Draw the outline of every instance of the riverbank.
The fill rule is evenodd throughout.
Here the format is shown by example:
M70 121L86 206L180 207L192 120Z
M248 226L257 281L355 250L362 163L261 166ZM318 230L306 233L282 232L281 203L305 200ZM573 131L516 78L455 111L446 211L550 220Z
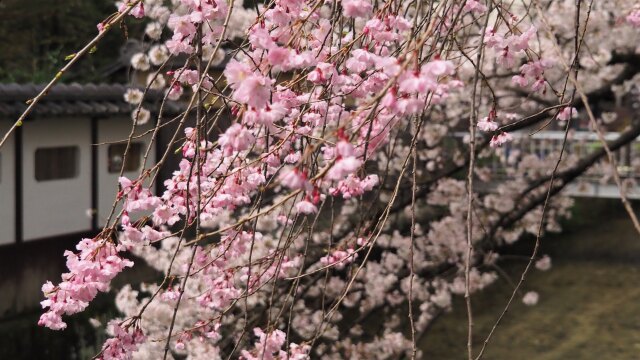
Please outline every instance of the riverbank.
M640 247L640 239L619 202L610 200L584 200L578 202L573 220L568 222L562 234L547 236L542 241L540 254L550 254L554 266L548 271L533 270L523 286L523 290L514 303L487 348L485 359L538 359L542 360L569 359L638 359L640 355ZM498 263L505 273L495 284L473 297L475 350L479 350L484 339L505 305L525 265L534 242L530 238L502 251L507 255ZM466 359L466 313L463 298L457 298L452 312L441 317L420 344L426 359ZM537 291L541 298L536 306L526 306L521 302L522 295L528 291Z

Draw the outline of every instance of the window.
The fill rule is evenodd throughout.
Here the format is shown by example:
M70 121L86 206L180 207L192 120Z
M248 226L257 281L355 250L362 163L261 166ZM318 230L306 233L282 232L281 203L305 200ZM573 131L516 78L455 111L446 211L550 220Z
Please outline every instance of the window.
M79 155L79 149L75 146L60 147L42 148L36 150L35 155L35 177L37 181L43 181L74 178L78 175Z
M123 159L127 144L113 144L108 147L108 173L118 173L121 171L123 164ZM143 148L142 143L132 143L130 145L126 160L124 163L124 172L129 172L139 170L141 163L142 154Z

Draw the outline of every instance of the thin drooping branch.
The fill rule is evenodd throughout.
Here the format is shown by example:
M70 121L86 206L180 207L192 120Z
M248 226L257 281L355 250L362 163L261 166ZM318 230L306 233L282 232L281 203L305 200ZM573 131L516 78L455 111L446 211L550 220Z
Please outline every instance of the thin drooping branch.
M524 282L537 257L539 249L548 206L550 200L552 196L553 189L556 176L561 163L567 142L569 130L572 122L571 116L566 122L563 140L557 160L553 169L542 207L534 246L530 257L525 268L521 274L520 278L512 292L503 310L498 317L484 341L476 360L482 359L485 350L497 328L508 311L513 301ZM574 76L577 80L578 72L578 62L581 46L584 39L584 33L580 34L580 28L581 22L580 18L581 4L582 0L576 0L574 44L574 52L571 67L568 71L567 77ZM586 29L589 21L589 17L585 18L584 28ZM569 101L573 103L575 92L575 88ZM562 94L562 101L564 98L564 94L568 81L565 81L565 87Z
M484 47L480 47L476 56L475 71L472 88L471 99L471 114L469 118L469 163L467 177L467 246L464 269L465 277L465 294L464 294L466 306L468 327L467 332L467 352L468 360L473 360L473 321L470 284L471 259L474 251L473 242L473 210L475 193L473 188L475 172L476 148L476 129L478 117L478 109L476 103L476 93L480 76L482 70ZM481 32L480 43L484 43L485 36L490 16L486 16ZM488 13L491 13L492 9L490 6Z
M24 111L5 134L0 142L0 149L9 137L15 130L18 127L22 126L24 121L33 110L38 103L47 95L49 91L62 77L72 66L84 56L92 51L94 48L114 26L122 21L132 10L136 6L143 1L141 0L136 0L131 2L124 11L118 13L115 17L108 19L99 33L79 51L73 54L67 64L61 68L49 82L34 98L29 100L27 109Z
M570 75L575 75L587 26L580 21L580 2L569 10L550 3L543 6L576 15L576 31L552 34L563 47L575 43L570 68L551 71L547 40L536 30L544 16L536 14L532 0L519 5L497 1L377 2L362 0L286 2L275 0L251 10L216 2L179 2L179 8L148 3L149 20L167 26L149 48L188 58L180 69L169 68L165 99L179 100L187 108L170 122L176 128L157 166L141 171L137 180L123 179L119 200L126 212L144 210L152 214L132 223L124 209L109 226L108 240L87 239L84 244L108 251L114 262L129 249L165 272L163 281L150 287L149 297L132 296L131 289L122 289L129 303L121 308L126 320L116 322L122 331L104 345L103 354L119 350L122 343L158 358L215 353L224 358L264 359L275 356L305 359L315 356L375 358L380 348L394 357L418 358L419 340L454 296L464 293L467 310L467 359L474 359L472 294L496 279L485 253L511 238L542 207L532 256L503 315L535 260L545 223L559 220L570 205L552 199L561 189L607 154L606 149L585 155L570 167L561 166L572 120L564 128L563 146L550 176L542 171L535 181L530 170L553 169L550 160L514 155L513 179L498 179L499 194L486 194L476 182L490 179L484 160L499 157L511 164L510 149L496 149L512 139L508 133L538 124L538 131L581 104L570 90ZM41 322L52 329L65 326L61 317L79 311L57 301L56 294L73 280L86 278L72 265L59 286L47 285L45 295L51 303ZM383 328L354 326L374 321L380 312L409 321L410 334L400 328L405 322ZM596 79L601 87L584 96L609 95L611 86L638 69L628 65L619 77ZM171 150L182 155L177 169L166 179L161 179L159 164L165 164ZM145 187L164 180L164 194L155 196ZM76 256L92 265L97 255L80 251ZM209 73L216 57L224 69L217 75ZM468 119L468 131L461 133L455 119ZM625 132L609 147L634 140ZM159 5L167 7L169 19L158 20ZM170 128L158 121L153 133ZM167 314L165 321L152 316L157 311ZM142 333L152 340L126 337ZM212 55L204 67L204 49ZM481 358L497 322L477 358ZM134 140L135 124L127 142ZM195 114L195 129L188 126ZM115 238L120 225L125 233Z

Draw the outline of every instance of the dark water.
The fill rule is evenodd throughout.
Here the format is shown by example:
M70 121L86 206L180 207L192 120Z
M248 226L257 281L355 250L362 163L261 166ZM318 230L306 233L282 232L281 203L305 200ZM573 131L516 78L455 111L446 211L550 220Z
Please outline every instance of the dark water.
M155 281L158 275L155 271L145 266L142 260L134 259L136 267L125 271L113 280L111 293L100 293L83 313L63 317L69 326L65 331L53 331L36 325L42 312L38 305L43 296L39 288L45 280L60 279L60 274L66 270L62 254L64 250L73 248L78 238L44 240L34 243L26 243L15 249L4 248L0 256L0 274L4 274L5 283L0 284L0 301L3 311L0 320L0 360L39 359L90 359L97 354L106 339L103 327L95 328L90 324L89 319L94 318L104 324L118 315L114 303L115 291L128 282Z
M524 285L523 291L517 298L487 348L485 359L640 359L640 239L618 201L590 201L579 202L574 219L567 224L564 233L543 238L541 253L552 256L553 266L548 272L533 270ZM526 259L515 256L499 263L510 280L504 276L489 288L472 298L475 321L474 338L476 352L506 303L526 263ZM456 299L453 311L441 317L421 343L426 359L466 359L466 311L463 299ZM537 291L541 298L536 306L525 306L520 300L526 291ZM507 251L518 255L530 254L533 242L526 241ZM634 207L640 210L640 204L635 203Z
M103 329L95 329L90 325L89 318L101 319L104 325L110 319L116 316L115 307L110 297L104 295L86 312L69 317L67 321L68 328L63 331L53 331L36 325L41 312L35 312L10 319L6 319L0 322L0 360L35 359L90 359L97 354L107 337Z

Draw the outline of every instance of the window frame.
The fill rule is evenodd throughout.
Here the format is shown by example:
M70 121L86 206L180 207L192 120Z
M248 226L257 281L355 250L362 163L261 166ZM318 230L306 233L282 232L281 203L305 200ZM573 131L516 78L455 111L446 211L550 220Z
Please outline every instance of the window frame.
M106 151L107 161L107 174L119 174L124 163L124 169L123 173L139 171L142 166L142 161L143 151L145 143L139 141L133 142L133 140L130 144L129 152L126 160L122 158L127 147L127 143L119 143L109 144ZM113 156L119 154L120 154L121 159L117 162L112 161ZM113 149L120 149L119 153L112 153Z
M33 176L36 182L44 182L60 180L66 180L78 178L80 174L80 159L81 153L79 145L60 145L58 146L45 146L36 148L33 156L34 162L33 166L34 172ZM57 154L53 151L63 151ZM70 154L72 158L68 157Z

